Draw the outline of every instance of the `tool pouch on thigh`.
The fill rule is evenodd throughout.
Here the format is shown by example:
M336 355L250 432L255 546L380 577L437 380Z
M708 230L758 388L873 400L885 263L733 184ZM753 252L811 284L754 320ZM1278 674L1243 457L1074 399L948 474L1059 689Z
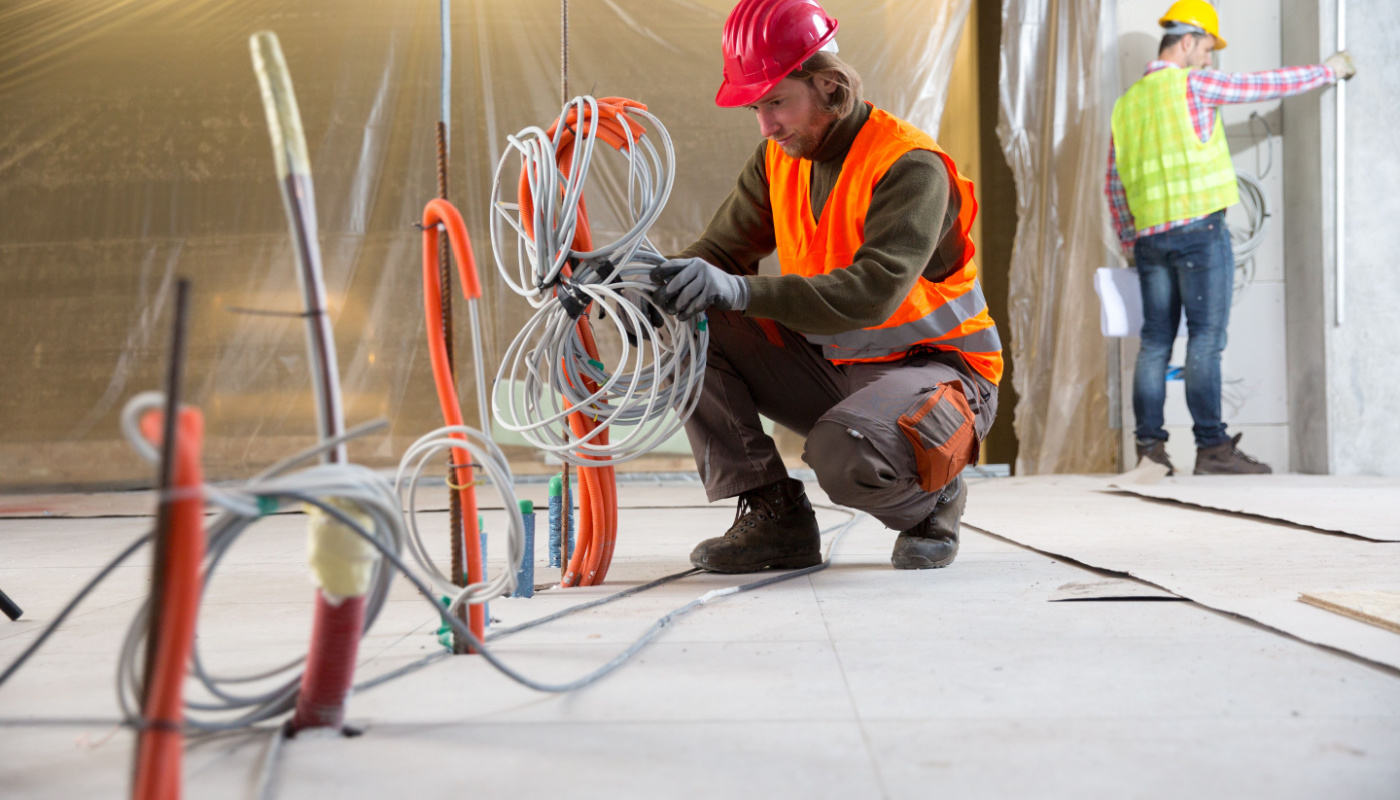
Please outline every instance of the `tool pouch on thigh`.
M966 465L976 461L979 445L974 428L974 418L960 381L950 381L929 391L898 418L898 426L912 445L922 489L927 492L939 491L956 477Z

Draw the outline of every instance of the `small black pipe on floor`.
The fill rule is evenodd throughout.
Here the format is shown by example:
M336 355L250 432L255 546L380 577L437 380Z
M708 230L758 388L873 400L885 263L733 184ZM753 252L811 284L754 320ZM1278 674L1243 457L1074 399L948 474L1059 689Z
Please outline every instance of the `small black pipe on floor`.
M7 595L2 591L0 591L0 610L12 621L16 621L23 615L23 610Z

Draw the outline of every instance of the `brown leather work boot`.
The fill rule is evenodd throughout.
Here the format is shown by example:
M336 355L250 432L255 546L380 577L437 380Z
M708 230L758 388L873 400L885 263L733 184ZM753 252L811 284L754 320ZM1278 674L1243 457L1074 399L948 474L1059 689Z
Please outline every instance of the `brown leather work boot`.
M702 541L692 552L690 559L695 568L724 573L749 573L769 568L796 569L814 566L822 561L819 527L802 483L794 479L786 479L740 494L734 523L723 536Z
M1146 446L1140 440L1136 442L1136 450L1139 462L1144 458L1167 467L1169 477L1174 475L1174 467L1171 462L1166 451L1166 440L1153 439Z
M1198 475L1219 474L1272 474L1271 467L1240 451L1237 446L1243 434L1236 434L1233 438L1212 447L1198 448L1194 474Z
M960 521L966 502L966 485L960 473L952 482L941 491L940 498L931 515L913 527L899 534L890 560L896 569L924 569L944 567L953 562L958 550Z

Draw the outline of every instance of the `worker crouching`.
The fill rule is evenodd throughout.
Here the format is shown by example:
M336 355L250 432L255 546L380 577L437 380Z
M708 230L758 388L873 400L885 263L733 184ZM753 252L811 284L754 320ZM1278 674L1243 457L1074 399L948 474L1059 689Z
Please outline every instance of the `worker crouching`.
M723 35L725 74L716 104L753 110L764 138L700 239L652 272L664 309L687 319L708 311L710 342L701 402L685 427L710 501L738 495L737 519L723 536L699 543L690 557L697 568L730 573L813 566L821 561L819 529L801 483L790 478L774 442L761 428L760 414L808 437L803 457L832 501L864 511L898 532L891 563L904 570L946 566L955 558L966 489L960 471L973 462L995 415L1002 364L1000 340L979 286L969 233L977 209L971 186L928 134L862 100L860 76L834 54L837 25L814 0L742 0L727 19ZM776 251L782 275L757 276L758 261Z

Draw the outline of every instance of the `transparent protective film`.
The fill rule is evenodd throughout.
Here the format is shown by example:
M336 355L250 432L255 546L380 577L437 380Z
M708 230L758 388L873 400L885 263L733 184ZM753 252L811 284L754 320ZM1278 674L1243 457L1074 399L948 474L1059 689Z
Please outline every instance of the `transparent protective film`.
M1110 428L1105 341L1099 330L1099 309L1092 284L1096 268L1118 264L1103 191L1110 134L1110 116L1117 85L1113 4L1096 0L1004 0L998 136L1016 179L1018 224L1010 272L1009 309L1010 346L1015 364L1011 377L1019 397L1014 420L1019 445L1016 474L1115 471L1117 442Z
M143 483L150 472L119 439L118 412L127 397L162 385L175 277L194 281L185 398L206 414L205 461L211 479L239 478L313 441L316 432L296 269L247 39L261 29L278 33L294 85L311 158L325 272L349 425L387 417L390 433L351 444L353 461L389 466L415 437L441 424L425 344L420 221L425 203L436 195L435 128L440 116L441 50L438 0L211 1L16 0L0 11L0 336L0 487ZM673 253L698 236L760 136L750 111L713 105L721 74L720 32L732 0L574 0L570 10L570 94L620 95L643 102L669 127L677 148L676 188L652 235L657 249ZM462 210L472 235L485 295L481 304L487 376L532 308L504 287L492 264L486 225L491 176L508 134L553 121L561 109L559 0L459 0L453 1L449 199ZM935 133L969 0L830 1L825 6L840 22L840 54L862 71L869 100ZM603 157L586 196L594 229L607 236L625 216L626 174L623 159ZM477 419L466 308L457 290L457 372L466 420ZM694 469L683 451L663 466ZM531 451L506 446L511 458L531 463Z

